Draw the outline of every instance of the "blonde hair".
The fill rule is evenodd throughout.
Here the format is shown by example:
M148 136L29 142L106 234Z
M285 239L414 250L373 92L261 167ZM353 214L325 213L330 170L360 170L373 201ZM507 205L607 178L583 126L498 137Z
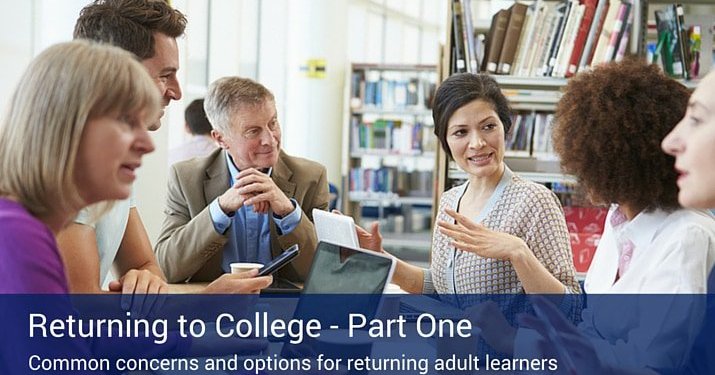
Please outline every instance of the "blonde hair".
M250 79L234 76L221 78L215 81L209 86L208 91L204 101L204 108L207 116L213 128L225 133L229 132L231 127L231 116L239 109L241 105L255 106L260 105L268 100L275 101L273 94L263 85Z
M81 199L74 177L74 166L83 130L88 120L107 115L142 113L148 119L158 117L160 109L160 97L156 86L144 68L132 54L117 47L77 40L55 45L45 50L30 63L15 91L6 114L0 127L0 196L10 196L16 199L35 216L44 217L63 210L76 210L87 204Z

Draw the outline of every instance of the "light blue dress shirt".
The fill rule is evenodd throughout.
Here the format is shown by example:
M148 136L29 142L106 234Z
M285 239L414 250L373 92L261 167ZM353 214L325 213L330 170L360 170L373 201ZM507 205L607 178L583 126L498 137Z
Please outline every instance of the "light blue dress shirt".
M222 268L224 272L230 272L230 263L237 262L254 262L266 264L272 259L269 219L269 214L274 221L279 234L287 234L292 232L300 222L302 215L300 207L295 199L290 198L295 210L282 218L278 217L270 213L263 214L255 212L253 205L243 206L230 216L225 214L219 205L218 197L209 204L209 209L215 231L220 234L224 234L228 230L230 231L228 241L224 247L223 254ZM232 186L239 172L228 153L226 153L227 164L229 171L230 179L227 186ZM266 173L270 176L272 172L272 168Z

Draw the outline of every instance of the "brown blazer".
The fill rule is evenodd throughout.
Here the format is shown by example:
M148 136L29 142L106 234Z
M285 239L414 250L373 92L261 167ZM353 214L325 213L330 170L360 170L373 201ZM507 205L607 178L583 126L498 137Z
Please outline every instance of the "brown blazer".
M224 193L229 187L228 182L230 178L225 153L221 148L206 157L193 159L175 164L171 168L169 175L167 203L161 233L154 249L159 263L169 282L199 281L213 281L224 272L221 268L223 249L232 230L227 230L225 234L218 234L214 229L208 206L217 197ZM319 164L305 159L290 156L281 151L277 162L270 176L287 197L296 199L303 212L300 223L291 233L278 236L274 220L270 220L271 248L273 258L295 243L300 245L301 254L289 264L275 275L292 281L303 282L310 268L317 244L317 238L312 219L312 208L326 210L329 203L329 194L326 168Z

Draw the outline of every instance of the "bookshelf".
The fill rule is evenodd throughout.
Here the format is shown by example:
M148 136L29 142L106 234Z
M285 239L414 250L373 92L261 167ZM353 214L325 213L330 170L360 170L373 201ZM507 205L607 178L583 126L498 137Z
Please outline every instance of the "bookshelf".
M567 83L567 79L578 71L581 58L587 52L574 53L573 46L580 28L580 21L572 21L572 25L567 26L567 15L583 20L586 1L544 1L514 1L511 10L518 9L521 30L510 30L513 26L508 12L501 10L495 15L483 16L479 19L492 18L489 28L474 30L483 36L472 38L482 44L472 48L477 51L479 70L459 69L475 65L467 61L457 64L452 60L461 56L468 60L470 56L455 51L460 43L464 44L466 39L460 37L460 33L455 31L454 22L473 17L474 13L448 17L450 34L443 55L442 79L457 72L491 73L511 103L513 111L511 131L506 136L505 162L511 170L521 177L547 186L560 198L568 220L575 218L588 220L603 213L601 209L587 207L575 177L562 173L558 158L551 147L550 127L555 107L561 96L561 90ZM587 235L581 232L583 220L572 220L569 226L577 271L585 272L595 249L595 242L591 232ZM468 177L440 150L437 156L436 180L440 193L464 182ZM451 14L456 9L486 9L475 5L479 0L450 0L451 5L460 2L461 6L450 6ZM489 51L495 45L510 45L512 46L505 61L504 51ZM561 22L562 34L569 30L571 35L562 35L563 42L556 41L557 23ZM490 40L489 34L500 28L504 34L500 41ZM615 60L615 47L613 52L603 55ZM584 45L580 48L585 51L586 36L582 36ZM560 57L554 46L564 51ZM596 9L592 9L589 17L593 18ZM589 1L592 7L598 2ZM589 63L586 57L584 67ZM478 21L472 24L485 24Z
M713 32L715 28L715 2L711 0L640 0L640 21L637 25L638 45L638 54L648 56L652 52L649 48L649 44L656 45L660 34L654 15L655 11L663 11L677 2L682 5L684 13L682 18L683 24L682 36L691 44L684 44L692 46L692 26L698 26L700 30L699 47L699 75L679 80L692 90L697 84L697 80L707 74L713 65ZM692 63L692 57L688 55L688 60Z
M646 56L646 44L656 39L653 23L654 10L672 5L675 0L550 0L512 1L510 11L492 9L497 14L479 15L469 10L489 8L476 4L487 2L478 0L450 0L447 43L443 51L441 80L457 72L491 73L511 102L514 112L512 134L507 135L505 163L521 177L546 185L561 199L570 233L577 271L585 272L597 243L596 233L583 233L583 228L605 217L604 209L588 207L574 177L562 173L558 158L549 147L551 116L569 77L594 64L619 59L626 55ZM715 26L715 3L711 0L681 0L684 7L684 26L700 24L702 36L700 77L704 76L712 63L713 30ZM436 183L439 194L463 182L467 177L440 149L437 154ZM476 16L471 25L490 25L475 29L471 39L476 45L465 47L465 43L470 43L463 30L469 23L464 19ZM489 50L491 45L517 45L516 49L498 53ZM510 12L516 10L519 29L513 30ZM678 81L693 89L697 83L683 76ZM490 33L504 33L496 42L490 39ZM599 26L595 21L601 19L605 20ZM572 16L575 21L568 25ZM559 34L563 41L557 42ZM455 17L455 11L462 13ZM478 59L476 64L470 58Z
M367 227L371 221L379 221L385 238L384 246L401 258L421 264L429 261L431 211L434 189L433 169L435 164L437 142L433 134L433 123L430 105L437 81L436 66L420 65L352 64L346 84L346 108L343 132L342 189L343 194L342 209L345 214L353 216L358 224Z

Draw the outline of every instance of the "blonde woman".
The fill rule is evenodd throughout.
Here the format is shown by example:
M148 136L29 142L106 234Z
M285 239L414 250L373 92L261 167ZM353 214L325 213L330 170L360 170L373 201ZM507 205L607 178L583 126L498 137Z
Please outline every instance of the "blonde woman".
M0 130L0 250L4 270L0 274L0 293L67 293L68 287L62 261L54 237L82 208L102 201L124 199L129 196L136 169L141 166L142 156L155 149L146 128L159 117L160 105L156 87L141 66L128 52L84 42L73 42L50 47L35 59L22 77Z
M118 48L81 41L75 41L50 47L33 60L21 79L0 129L0 273L0 294L47 294L68 292L68 283L55 239L56 233L74 218L82 208L105 201L127 198L143 156L155 149L146 129L159 118L160 100L156 87L145 70L132 54ZM151 340L124 342L101 340L68 339L57 345L42 347L45 353L55 352L84 358L131 351L134 355L150 358L160 356L205 355L212 336L190 341L172 333L164 345L153 345ZM27 316L17 317L18 306L0 311L4 329L0 345L0 374L15 373L27 366L28 340L15 340L18 337L27 337ZM59 316L69 316L75 314L67 298L37 297L53 306L43 308ZM224 345L217 352L232 351ZM235 341L244 348L246 343ZM23 320L15 325L13 319Z

